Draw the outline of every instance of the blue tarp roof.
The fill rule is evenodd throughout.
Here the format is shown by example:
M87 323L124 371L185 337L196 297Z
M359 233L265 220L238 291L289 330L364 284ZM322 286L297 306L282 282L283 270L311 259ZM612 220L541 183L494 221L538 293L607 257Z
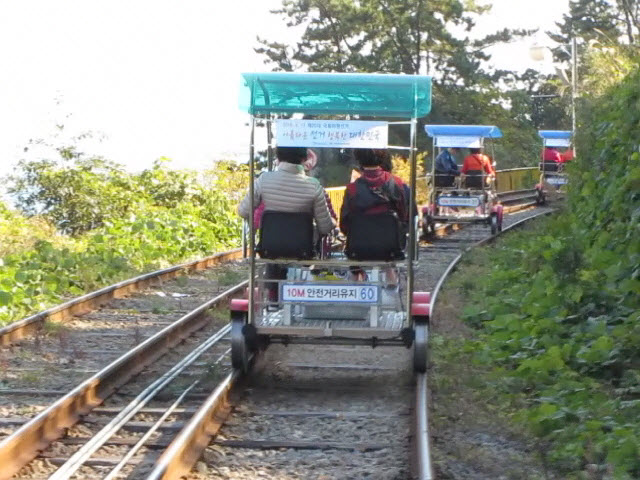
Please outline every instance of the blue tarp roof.
M539 130L538 132L540 137L544 139L570 139L572 131L552 130Z
M299 113L315 115L342 114L353 114L384 117L421 118L431 111L431 77L416 75L381 74L268 72L266 73L243 73L240 92L239 105L242 110L252 114L285 113Z
M500 130L497 126L477 125L425 125L426 134L432 137L445 136L471 136L487 138L501 138L502 134Z

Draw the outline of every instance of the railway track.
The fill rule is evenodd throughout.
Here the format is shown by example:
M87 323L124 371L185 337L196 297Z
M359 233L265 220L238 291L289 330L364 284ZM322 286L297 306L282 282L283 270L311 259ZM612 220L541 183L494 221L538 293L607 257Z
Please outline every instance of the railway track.
M4 467L9 459L16 468L46 444L55 440L83 414L92 412L20 472L18 478L46 478L69 460L75 451L86 449L82 444L92 438L118 415L154 380L170 369L169 358L182 358L212 333L218 336L211 349L186 369L170 388L151 398L122 425L118 431L92 450L86 459L73 461L75 470L70 474L67 468L53 478L104 478L128 450L162 415L166 417L144 446L125 462L119 478L175 478L175 472L186 472L201 456L190 445L194 442L203 447L211 433L222 425L221 417L234 405L233 412L190 476L196 478L272 478L297 464L300 477L341 478L334 466L360 473L363 478L405 478L411 474L407 459L413 456L415 466L421 459L411 453L422 451L409 441L397 442L403 433L413 429L416 399L411 394L426 389L426 382L418 378L418 385L425 384L416 391L408 352L362 347L294 347L272 346L260 360L242 388L230 388L240 377L227 368L225 334L211 330L226 323L228 315L220 311L220 322L204 322L209 325L160 362L153 362L161 353L130 356L138 365L114 369L109 375L103 370L75 389L76 399L66 396L32 419L13 417L4 423L21 427L0 444L0 458ZM421 248L421 263L436 267L417 285L421 289L432 290L451 257L470 244L487 236L488 227L470 226ZM182 333L167 343L176 344L196 327L174 328ZM154 466L157 457L179 430L180 434ZM505 217L505 226L513 219L529 212ZM184 396L172 412L168 410L184 392ZM223 294L209 306L220 303L229 294ZM413 439L426 440L426 435L412 435ZM201 401L213 389L217 395ZM154 337L164 344L159 331ZM422 423L426 432L426 418L423 414Z
M316 346L291 346L273 345L261 359L242 387L233 388L237 375L231 374L207 400L165 452L148 479L179 478L196 465L187 475L189 479L314 478L407 478L415 476L421 479L433 479L429 455L427 424L427 375L411 376L411 354L407 350L362 347ZM417 289L434 291L433 302L445 277L466 248L489 238L485 226L469 226L420 249L421 264L431 266L429 274L418 276ZM533 210L528 210L505 218L505 227L532 216ZM438 246L452 243L456 246L444 254ZM202 446L215 434L213 441L202 451ZM551 209L543 209L534 214L548 213Z
M207 281L207 275L191 276L184 285L184 289L195 288L193 283L198 283L201 288L209 287L202 294L208 300L184 315L179 311L174 313L173 321L159 322L158 330L132 349L131 338L135 335L128 333L129 342L122 342L121 356L113 355L117 348L109 350L111 357L102 355L94 350L96 366L101 360L100 370L82 381L74 388L70 387L60 390L52 390L4 388L0 397L5 404L1 421L6 436L0 443L0 463L3 467L0 478L8 478L42 449L57 439L82 416L101 403L133 379L132 392L168 369L164 364L154 363L168 351L172 352L170 358L174 356L183 357L198 344L199 337L184 344L178 344L202 328L205 335L212 329L227 328L228 318L226 303L231 295L239 294L244 288L246 282L235 285L211 299L211 294L220 286L215 282ZM52 458L41 458L41 462L26 473L28 478L39 478L37 472L42 472L42 465L60 463L61 455L46 451L42 454ZM67 381L64 366L51 371L44 381L59 385ZM213 365L210 357L193 367L204 371L205 380L213 373L208 365ZM102 339L103 348L110 347L114 337ZM47 408L44 403L50 401L51 396L61 397ZM212 315L211 310L223 305L220 315ZM121 404L111 406L112 411L120 411ZM192 371L186 373L189 378L198 378ZM68 452L70 448L58 446L61 452ZM94 424L104 424L104 419L96 419ZM127 300L140 301L141 296ZM200 380L200 384L207 388L207 383ZM195 295L192 302L197 300L199 296ZM217 343L223 340L223 335Z
M237 262L221 267L213 267L207 270L155 284L155 288L126 297L108 300L97 310L70 318L62 322L47 321L34 335L24 338L19 343L0 350L0 440L10 434L23 419L33 417L46 408L53 398L63 396L87 378L94 375L107 365L211 298L224 291L245 275L243 264Z
M34 334L42 333L44 327L47 321L61 321L99 309L101 305L112 299L126 297L134 293L159 284L188 273L202 270L231 261L241 259L243 254L240 248L230 251L212 255L201 259L159 270L135 277L70 300L66 302L0 328L0 347L10 345Z
M53 480L65 478L142 478L167 444L167 439L182 427L183 423L193 414L200 402L230 369L225 363L230 344L224 341L229 332L225 319L219 318L190 336L183 342L173 347L170 353L147 365L142 371L114 393L99 407L94 409L66 432L64 436L39 453L38 457L21 470L14 478L49 478Z

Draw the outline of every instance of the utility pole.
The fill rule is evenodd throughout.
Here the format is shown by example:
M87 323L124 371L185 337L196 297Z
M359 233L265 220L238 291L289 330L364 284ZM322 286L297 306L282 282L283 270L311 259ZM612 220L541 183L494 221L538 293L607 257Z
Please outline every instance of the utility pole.
M576 147L576 108L577 86L577 41L576 36L572 34L571 47L571 61L572 65L571 88L571 99L572 121L572 144L574 156L577 156Z

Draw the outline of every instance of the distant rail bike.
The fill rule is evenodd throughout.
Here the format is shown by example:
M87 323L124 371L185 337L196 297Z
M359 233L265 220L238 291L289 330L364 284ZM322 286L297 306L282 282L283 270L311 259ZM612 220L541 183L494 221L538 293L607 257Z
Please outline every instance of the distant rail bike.
M246 371L253 353L269 342L313 344L383 345L413 347L415 371L424 372L426 368L426 348L429 313L429 293L414 291L414 261L417 251L417 217L403 229L396 218L388 214L364 214L353 217L343 252L315 247L320 243L314 237L312 214L266 211L262 217L257 244L253 215L249 218L248 253L250 264L248 298L235 300L231 303L232 339L232 365ZM254 156L254 136L257 121L266 123L269 146L273 143L273 128L278 146L324 148L358 148L397 149L407 151L410 163L409 212L415 211L417 118L425 116L431 109L431 77L385 74L272 73L243 74L245 89L241 105L251 116L250 159ZM388 146L389 128L408 129L408 145ZM275 280L266 276L269 264L286 270L286 278ZM276 282L278 291L277 301L269 297L266 285ZM397 118L398 121L352 120L363 116L370 118ZM250 204L254 205L255 186L250 182ZM250 161L249 176L254 179L254 164ZM356 280L352 274L355 270L364 274ZM303 115L305 120L291 118L293 114Z
M556 192L565 193L568 182L568 176L565 170L566 162L572 158L567 158L565 153L564 155L554 150L552 150L557 158L554 159L546 154L549 149L563 148L567 148L567 152L572 152L571 147L571 140L572 132L561 130L539 130L538 133L542 141L542 147L541 162L539 162L540 176L540 181L536 188L538 191L539 204L543 204L546 198L545 189L550 186L555 188Z
M423 208L422 227L424 236L433 236L436 223L454 223L458 224L473 223L488 224L493 235L502 229L503 209L498 200L495 178L483 170L472 170L458 176L438 173L436 169L435 152L446 148L483 148L485 138L494 139L503 137L500 130L497 126L474 125L425 125L426 134L433 138L433 158L431 172L427 177L430 193L428 206ZM493 151L491 157L496 165Z

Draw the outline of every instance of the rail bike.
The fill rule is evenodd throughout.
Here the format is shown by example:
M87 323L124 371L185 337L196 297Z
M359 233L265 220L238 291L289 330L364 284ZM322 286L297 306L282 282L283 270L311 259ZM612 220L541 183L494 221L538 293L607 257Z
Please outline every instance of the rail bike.
M414 292L414 266L417 249L417 222L411 222L403 229L396 216L386 213L353 215L344 248L326 248L331 242L318 241L312 214L304 212L287 213L267 210L263 214L257 236L252 213L248 223L249 288L245 299L231 301L231 354L233 367L247 371L253 355L270 343L293 344L400 346L413 349L413 363L416 371L424 372L426 368L426 349L430 295L426 292ZM417 119L427 114L431 107L431 77L380 74L286 73L244 73L240 105L250 116L250 158L254 158L254 141L257 122L266 126L268 149L268 170L273 169L273 145L286 147L399 149L408 153L410 165L410 212L415 209ZM407 138L406 145L388 145L389 129L398 129L396 137ZM249 192L250 204L255 205L255 185L250 181ZM279 270L278 279L268 273L275 265ZM249 162L249 176L254 179L254 162ZM277 298L272 295L273 285L277 285Z
M543 146L541 157L542 162L539 162L540 176L540 181L536 188L538 192L538 203L543 204L546 198L545 189L550 187L554 188L556 193L564 193L568 182L568 176L565 170L566 161L571 159L562 158L564 155L554 150L558 157L562 159L559 163L546 156L547 149L566 148L567 152L571 151L571 131L553 130L539 130L538 133L542 140Z
M434 236L436 223L472 223L487 224L491 229L492 235L502 230L503 208L498 201L495 179L483 170L472 170L458 176L436 172L436 152L440 152L445 148L483 149L485 138L494 139L503 137L500 129L495 126L473 125L425 125L426 134L433 140L433 159L430 173L427 177L429 192L429 203L422 211L422 228L424 237ZM491 158L494 159L493 142L488 142L491 146Z

